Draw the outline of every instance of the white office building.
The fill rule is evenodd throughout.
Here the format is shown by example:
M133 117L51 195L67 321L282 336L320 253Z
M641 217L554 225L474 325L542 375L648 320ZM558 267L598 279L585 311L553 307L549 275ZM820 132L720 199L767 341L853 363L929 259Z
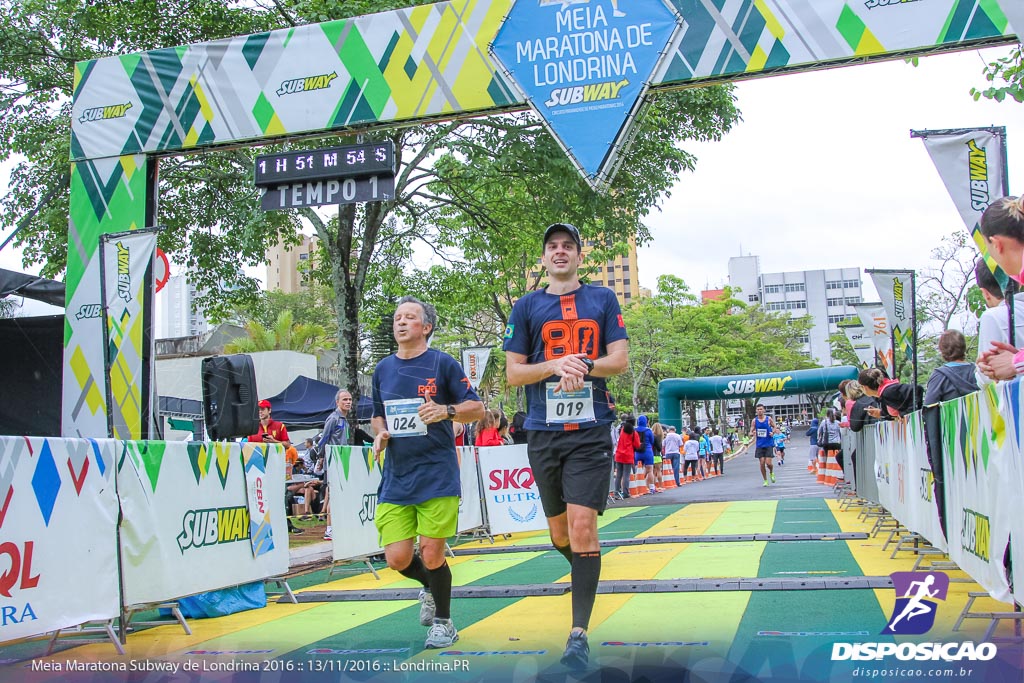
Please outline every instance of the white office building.
M175 275L170 278L162 290L155 295L155 329L156 339L164 339L197 336L204 334L211 328L202 311L193 311L193 301L199 294L194 284L190 283L185 275Z
M790 317L812 316L813 324L804 340L803 352L821 366L828 367L834 365L829 342L830 335L839 333L838 323L857 317L852 305L862 302L861 269L856 267L772 273L761 273L758 256L740 256L729 259L729 285L740 290L736 297L753 305L760 304L765 310L788 313ZM765 400L766 406L780 419L790 418L796 420L804 418L805 403L800 396L770 398Z

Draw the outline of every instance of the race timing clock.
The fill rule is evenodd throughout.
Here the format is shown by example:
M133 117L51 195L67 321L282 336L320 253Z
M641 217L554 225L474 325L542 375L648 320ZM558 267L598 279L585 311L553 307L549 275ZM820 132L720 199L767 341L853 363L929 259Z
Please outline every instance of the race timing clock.
M390 140L327 148L315 150L293 151L257 156L255 166L255 186L277 186L296 182L370 176L393 176L396 172L394 146Z

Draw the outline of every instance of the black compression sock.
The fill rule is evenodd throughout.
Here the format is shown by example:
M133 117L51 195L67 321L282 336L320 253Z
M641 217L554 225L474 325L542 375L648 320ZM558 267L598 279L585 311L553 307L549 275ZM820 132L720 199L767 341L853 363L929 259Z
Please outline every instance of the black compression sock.
M571 566L573 562L573 554L570 545L562 546L555 545L554 544L554 549L564 556L567 561Z
M589 620L594 606L601 568L601 555L600 551L580 553L573 553L571 578L572 582L572 627L587 630L589 626Z
M440 619L450 619L451 594L452 590L452 574L446 560L440 567L432 570L426 570L429 575L430 580L429 584L431 594L433 597L435 605L435 618Z
M430 576L429 571L423 563L421 558L418 554L414 554L411 563L404 569L398 570L399 573L407 578L420 582L425 587L429 587L430 583Z

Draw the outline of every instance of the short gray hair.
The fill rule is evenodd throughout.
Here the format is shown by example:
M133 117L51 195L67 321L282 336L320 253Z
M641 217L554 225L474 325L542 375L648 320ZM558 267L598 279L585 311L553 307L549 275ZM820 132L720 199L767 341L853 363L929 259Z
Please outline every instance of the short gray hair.
M413 303L419 305L422 311L422 323L431 325L431 331L427 338L428 344L436 331L437 327L437 313L434 306L410 295L407 295L400 298L397 303L396 308L406 303Z

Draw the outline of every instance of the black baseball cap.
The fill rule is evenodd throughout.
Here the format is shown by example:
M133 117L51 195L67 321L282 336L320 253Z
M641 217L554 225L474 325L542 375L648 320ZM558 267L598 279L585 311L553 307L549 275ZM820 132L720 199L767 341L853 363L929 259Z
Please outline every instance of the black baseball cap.
M563 232L567 233L572 237L580 251L582 251L582 241L578 229L570 223L554 223L547 227L545 232L542 244L546 245L547 242L554 233L559 232Z

